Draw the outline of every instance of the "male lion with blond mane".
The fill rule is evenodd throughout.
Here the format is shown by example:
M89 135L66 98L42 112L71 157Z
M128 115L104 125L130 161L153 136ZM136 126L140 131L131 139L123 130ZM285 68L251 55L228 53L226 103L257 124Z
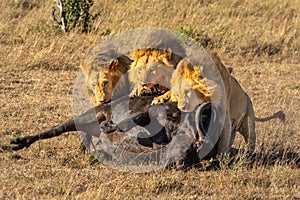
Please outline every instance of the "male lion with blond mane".
M165 92L168 88L169 83L168 82L170 79L173 71L177 64L181 59L181 57L169 50L149 48L144 48L142 49L137 49L133 51L133 61L128 72L128 77L130 82L133 86L132 90L129 96L132 97L144 95L146 93L154 94L155 93L157 94ZM155 73L161 70L162 68L164 73ZM163 81L167 80L167 82Z
M174 72L173 73L170 81L171 85L171 90L153 99L152 104L156 104L163 103L170 100L171 101L176 102L179 109L185 112L189 112L193 111L196 106L205 102L211 102L212 93L215 92L213 87L208 87L207 80L202 75L203 67L199 66L193 66L190 62L183 58L178 64ZM228 109L226 109L227 114L226 115L224 124L217 148L217 151L219 154L228 152L230 149L230 141L231 127L230 118L228 113Z

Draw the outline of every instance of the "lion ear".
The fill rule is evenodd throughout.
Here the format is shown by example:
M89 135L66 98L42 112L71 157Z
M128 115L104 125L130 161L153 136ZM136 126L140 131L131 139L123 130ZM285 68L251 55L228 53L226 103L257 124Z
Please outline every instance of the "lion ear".
M117 58L120 64L122 64L128 66L134 61L132 60L126 56L124 55L123 55Z
M190 64L186 59L182 59L178 64L176 68L177 71L181 74L182 74L182 75L187 73L191 71L192 70L193 70L192 66Z
M227 67L227 71L231 74L233 73L233 68L231 67Z
M169 60L173 59L172 58L172 51L169 47L166 52L167 58Z
M184 74L191 73L194 69L193 65L187 60L186 59L182 59L178 64L177 66L178 70L181 74Z
M202 66L193 66L193 71L196 72L198 71L200 74L203 72L204 67Z
M88 71L88 66L87 65L83 65L82 62L79 67L84 75L86 76L87 75L89 70Z
M109 64L109 69L113 69L112 70L117 68L121 65L125 65L128 66L134 61L132 60L126 56L125 55L121 55L121 56L111 61L110 66Z
M176 69L176 71L181 74L185 73L184 72L184 60L182 60L177 64Z
M133 61L126 56L124 55L121 56L111 61L110 65L108 66L108 70L111 71L116 71L118 70L122 72L123 73L125 73L128 69L129 71L130 66Z
M117 59L113 59L115 60L112 60L108 67L109 72L110 71L118 69L119 65L119 60Z

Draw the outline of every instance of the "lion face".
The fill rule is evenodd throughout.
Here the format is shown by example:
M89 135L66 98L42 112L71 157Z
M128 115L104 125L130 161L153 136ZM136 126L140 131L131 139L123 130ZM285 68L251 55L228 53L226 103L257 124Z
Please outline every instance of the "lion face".
M97 105L101 105L111 99L114 87L114 86L111 80L112 80L110 72L106 70L104 70L104 71L98 79L95 86L94 85L93 91L95 91L95 98L94 103Z
M178 103L178 108L183 111L187 112L191 112L196 106L204 102L210 101L210 94L207 86L204 80L201 76L201 68L192 66L188 61L182 59L179 63L176 69L172 75L171 82L171 88L173 97Z
M131 68L129 72L129 79L133 82L139 85L147 84L147 75L149 72L154 70L154 68L160 65L171 66L173 66L171 62L171 56L172 52L167 50L149 49L138 49L133 52L133 54L134 62L132 63Z
M173 95L177 102L178 106L179 109L183 111L188 112L192 111L196 105L200 104L203 102L200 98L199 100L201 101L197 102L197 94L196 96L197 91L193 89L192 82L190 79L184 78L181 74L174 72L171 81L172 88L171 89Z
M125 80L124 75L127 71L132 61L125 56L122 56L113 60L109 65L105 67L88 65L84 67L83 65L81 68L85 77L85 82L88 95L95 105L101 105L106 102L109 102L111 99L118 81L123 82L118 84L118 87L126 86L124 82Z
M161 84L165 86L169 86L169 82L165 81L166 79L170 80L172 74L166 71L170 70L168 68L174 70L174 66L176 66L179 61L180 57L176 55L169 50L154 49L148 48L150 49L138 49L133 51L133 55L134 61L131 66L129 72L129 81L133 84L133 88L131 96L140 96L144 89L146 88L150 89L147 87L152 84Z

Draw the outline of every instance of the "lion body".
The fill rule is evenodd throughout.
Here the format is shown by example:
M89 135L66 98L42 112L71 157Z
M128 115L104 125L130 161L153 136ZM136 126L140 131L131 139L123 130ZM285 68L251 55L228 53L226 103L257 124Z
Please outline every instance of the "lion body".
M254 152L255 148L256 141L255 124L255 116L252 103L249 97L246 92L245 92L237 81L230 73L223 64L217 54L211 54L211 57L220 73L226 90L227 108L226 119L230 118L231 128L231 133L227 133L226 139L221 136L219 143L221 149L226 149L230 148L234 140L237 130L243 136L245 141L248 146L248 149L250 153ZM231 138L229 142L227 138Z

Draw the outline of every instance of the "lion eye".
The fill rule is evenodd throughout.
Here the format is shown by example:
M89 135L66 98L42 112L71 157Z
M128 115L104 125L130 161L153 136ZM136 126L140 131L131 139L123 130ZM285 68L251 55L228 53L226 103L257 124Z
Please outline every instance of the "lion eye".
M184 93L185 98L186 97L190 97L190 92L186 91Z
M90 89L87 89L87 92L88 96L92 96L96 94L95 93L94 90Z
M91 86L93 89L96 88L96 82L92 82L91 85Z
M108 83L108 81L104 81L103 84L104 87L106 87Z

